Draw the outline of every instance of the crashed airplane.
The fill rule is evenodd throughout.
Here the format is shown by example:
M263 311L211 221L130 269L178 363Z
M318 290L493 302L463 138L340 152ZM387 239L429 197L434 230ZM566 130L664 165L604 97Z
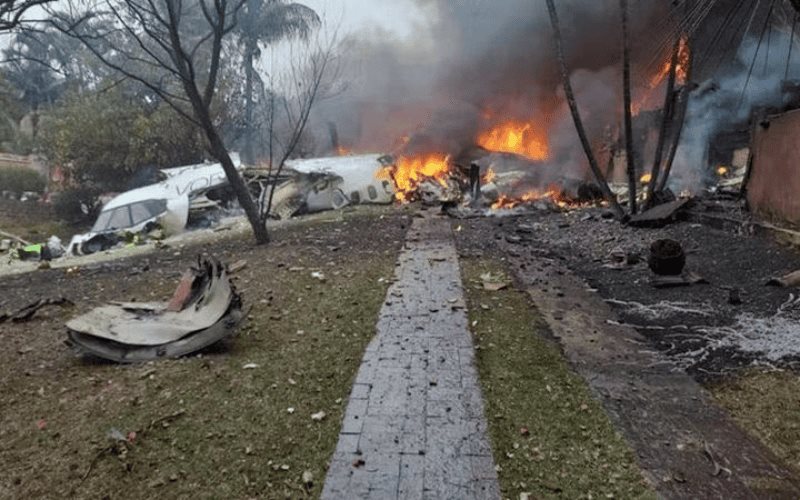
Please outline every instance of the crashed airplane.
M200 164L191 166L162 170L165 180L159 183L136 189L120 194L105 205L90 232L73 237L67 250L67 255L86 255L111 248L123 240L126 234L146 233L160 227L167 233L178 233L186 227L191 209L203 209L215 205L206 195L213 190L227 186L228 182L221 164ZM239 169L243 168L238 155L233 155L234 164Z
M166 234L175 234L185 230L190 219L190 213L218 209L220 205L221 193L228 187L228 181L220 164L202 164L162 170L163 182L121 193L104 206L91 231L73 238L67 250L68 255L86 255L109 249L122 242L128 242L138 235L160 229ZM395 185L388 180L379 178L379 173L385 168L388 157L375 154L288 161L280 176L275 175L269 169L244 167L236 154L234 163L262 204L266 203L272 188L272 217L279 219L287 219L297 215L340 209L351 205L368 204L391 204L395 198Z
M289 179L277 185L273 197L273 213L277 218L286 219L296 215L314 213L331 210L338 210L348 206L364 204L391 204L395 199L395 185L387 179L380 178L388 160L386 156L374 154L297 160L293 160L286 163Z

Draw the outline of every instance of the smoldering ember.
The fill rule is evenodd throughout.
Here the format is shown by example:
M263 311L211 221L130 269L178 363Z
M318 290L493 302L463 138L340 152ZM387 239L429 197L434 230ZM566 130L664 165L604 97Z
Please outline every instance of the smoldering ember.
M0 498L266 498L387 499L800 498L800 149L800 0L504 0L500 1L174 0L0 0L0 341Z

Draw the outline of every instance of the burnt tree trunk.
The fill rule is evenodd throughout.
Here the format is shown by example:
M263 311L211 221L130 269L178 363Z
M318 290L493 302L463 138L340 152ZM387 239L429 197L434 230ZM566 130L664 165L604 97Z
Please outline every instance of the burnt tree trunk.
M663 161L663 155L667 137L672 128L672 124L674 120L675 100L675 88L681 43L681 37L678 35L673 51L668 78L661 126L652 169L652 177L648 189L646 204L647 207L651 207L655 199L656 186L661 175L661 169Z
M631 76L630 59L629 35L628 16L628 4L627 0L620 0L620 6L622 18L623 46L623 79L624 113L625 142L627 161L627 169L629 193L629 208L631 216L637 214L637 177L632 118Z
M626 216L615 196L611 191L594 154L583 124L572 86L564 52L560 24L554 0L546 0L554 35L554 41L556 54L560 68L562 83L567 100L577 132L591 169L604 196L617 217L621 220Z
M694 63L694 54L691 50L686 70L686 81L677 100L676 109L673 127L675 130L671 145L670 154L664 167L664 172L658 182L657 192L661 192L666 189L678 149L679 149L689 104L692 85L691 81Z

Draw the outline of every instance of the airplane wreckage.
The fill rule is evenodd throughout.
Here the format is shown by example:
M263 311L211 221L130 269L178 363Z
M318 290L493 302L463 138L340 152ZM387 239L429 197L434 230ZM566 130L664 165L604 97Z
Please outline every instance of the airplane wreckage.
M244 316L241 298L230 281L228 271L218 260L200 257L196 266L188 270L183 276L170 301L165 303L125 303L115 302L95 309L68 322L68 344L80 355L89 355L120 363L136 363L160 359L181 357L206 348L233 335Z
M202 164L162 170L163 181L120 194L104 205L90 232L73 237L66 251L67 255L87 255L125 244L135 244L143 239L157 239L189 229L209 226L234 205L234 198L221 164ZM338 209L357 204L391 204L394 199L394 186L387 180L380 180L378 174L385 166L382 155L365 155L288 161L278 176L268 169L244 167L235 154L234 163L255 195L264 205L272 195L271 218L286 219L298 215Z

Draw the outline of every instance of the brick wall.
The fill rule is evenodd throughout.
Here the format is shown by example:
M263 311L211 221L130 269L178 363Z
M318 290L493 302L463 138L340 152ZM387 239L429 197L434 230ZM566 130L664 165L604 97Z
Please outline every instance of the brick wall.
M754 141L751 177L747 188L748 200L752 209L761 216L779 222L788 222L796 225L800 223L800 151L797 147L797 138L800 134L800 110L769 118L768 127L758 126Z

